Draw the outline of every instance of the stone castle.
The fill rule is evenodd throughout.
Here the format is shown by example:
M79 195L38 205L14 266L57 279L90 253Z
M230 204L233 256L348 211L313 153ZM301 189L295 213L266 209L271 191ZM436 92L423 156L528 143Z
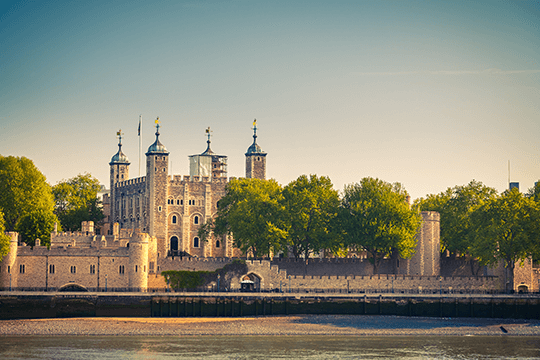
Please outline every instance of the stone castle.
M165 288L166 284L161 272L168 270L200 270L213 271L223 267L235 258L245 256L233 244L233 239L224 236L204 243L198 236L199 227L216 214L218 200L225 195L227 182L227 156L215 154L211 149L210 128L206 129L208 137L206 150L202 154L189 156L190 174L185 176L169 175L169 153L159 139L159 124L156 120L156 139L146 153L146 176L129 179L129 159L122 151L121 133L119 132L118 152L110 160L110 194L104 197L104 212L107 220L100 234L95 233L93 222L83 222L81 232L73 233L52 232L50 248L40 245L39 238L33 248L18 243L18 234L11 232L10 252L0 263L0 290L14 288L44 290L80 289L98 291L117 289L140 291ZM380 267L380 275L374 275L371 263L363 256L342 259L334 258L317 258L307 261L284 258L247 261L248 273L236 278L224 279L220 287L232 290L240 288L240 281L251 280L257 289L277 289L286 284L295 288L390 289L443 289L458 291L480 291L503 290L506 279L502 268L485 269L480 276L474 276L464 264L445 261L441 267L439 232L440 218L437 212L422 212L423 223L418 232L416 254L410 259L386 260ZM254 121L253 142L245 153L247 178L266 179L266 154L257 143L257 127ZM530 291L538 291L538 275L529 263L526 268L518 268L514 278L514 288Z

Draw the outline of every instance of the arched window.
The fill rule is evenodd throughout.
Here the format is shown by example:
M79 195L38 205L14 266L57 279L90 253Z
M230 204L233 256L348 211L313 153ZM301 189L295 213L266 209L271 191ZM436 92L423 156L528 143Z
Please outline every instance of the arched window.
M171 220L172 224L176 224L177 222L177 216L175 215L172 216L172 222Z
M199 217L198 216L194 216L194 224L199 224Z
M198 237L194 237L193 246L194 248L198 248L199 246L199 239Z
M177 236L172 236L170 240L170 250L174 253L178 251L179 244L179 240Z
M215 246L216 248L220 248L220 240L216 240L216 245Z

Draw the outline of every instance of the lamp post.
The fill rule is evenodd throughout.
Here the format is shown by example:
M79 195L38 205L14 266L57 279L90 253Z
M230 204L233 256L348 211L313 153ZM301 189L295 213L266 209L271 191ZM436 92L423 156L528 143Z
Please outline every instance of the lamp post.
M108 290L108 276L106 273L105 278L106 276L105 288L105 292L109 291Z
M392 277L392 293L394 293L394 277Z
M221 291L220 290L220 274L218 274L217 277L217 292Z
M289 282L289 293L291 293L291 275L288 276Z
M12 278L11 271L9 275L10 275L10 293L12 290Z
M168 274L166 278L167 280L167 287L166 292L170 292L169 284L170 278L170 277Z
M442 295L442 276L439 277L440 287L440 295Z

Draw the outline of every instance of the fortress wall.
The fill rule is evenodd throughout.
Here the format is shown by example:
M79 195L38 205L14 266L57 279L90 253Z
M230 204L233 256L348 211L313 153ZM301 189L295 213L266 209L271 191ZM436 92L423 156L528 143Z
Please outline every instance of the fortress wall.
M166 258L160 258L158 261L159 268L159 272L163 271L174 270L201 271L214 271L227 265L231 263L233 259L231 258L213 258L175 257L173 258L170 257Z
M355 275L369 275L373 274L373 265L367 259L353 258L320 258L309 259L307 266L303 259L279 258L273 258L271 264L277 266L281 269L286 270L289 275L296 275L301 276L307 274L315 276L325 276L332 275L336 276ZM379 273L393 273L393 269L392 262L388 259L384 259L381 263Z
M393 286L395 292L402 290L415 290L423 292L428 291L432 292L441 290L446 291L458 292L462 290L467 291L473 290L484 291L499 289L498 277L458 277L440 278L436 276L418 276L396 275L375 275L373 276L323 276L319 277L313 276L291 276L291 288L322 289L343 289L376 290L391 291ZM289 285L288 280L281 285L283 289Z

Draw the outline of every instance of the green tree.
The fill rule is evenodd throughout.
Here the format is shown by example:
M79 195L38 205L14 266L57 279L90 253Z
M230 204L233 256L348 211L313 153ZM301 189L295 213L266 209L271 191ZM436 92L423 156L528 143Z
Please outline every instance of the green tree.
M363 249L369 253L373 262L374 273L378 273L381 260L385 257L395 253L404 258L409 258L413 255L416 244L415 236L421 223L421 217L418 212L410 208L406 200L407 194L399 183L391 184L378 179L368 177L363 179L358 183L345 186L340 215L340 222L343 229L346 242L352 248Z
M50 246L50 236L54 229L54 225L58 222L56 215L49 211L42 209L37 209L34 211L23 215L16 224L16 230L19 234L22 241L31 246L35 246L35 240L39 237L42 246Z
M525 196L532 199L537 202L540 202L540 181L539 181L535 183L535 186L529 189Z
M7 231L15 231L16 224L22 216L38 209L42 209L46 212L52 212L54 205L51 188L47 182L45 176L38 170L30 159L24 157L0 156L0 207L4 212L5 227Z
M0 210L0 260L1 262L2 258L8 254L10 245L10 238L5 233L4 219L4 215L1 209Z
M285 233L281 225L282 206L279 201L281 196L281 186L274 180L246 179L233 179L227 184L226 195L219 200L217 213L212 230L215 235L233 234L235 246L245 253L251 252L254 257L268 256L281 250L285 239Z
M513 276L515 265L538 253L538 246L540 242L540 207L535 201L525 196L516 189L512 189L504 192L501 196L490 200L475 208L471 214L469 240L471 244L470 253L483 265L493 265L501 261L507 270L507 290L511 290L513 286Z
M288 184L283 190L282 200L288 241L296 258L303 256L307 262L311 253L326 249L339 247L338 234L331 231L331 225L338 212L339 204L338 192L334 189L331 181L328 177L313 175L308 176L304 175Z
M93 221L98 226L100 222L104 217L100 202L97 195L101 187L98 180L89 174L80 174L75 177L68 180L57 183L52 189L55 203L55 213L58 217L64 229L71 231L80 231L82 221Z
M456 186L436 195L429 195L424 199L420 199L415 202L415 207L422 211L436 211L440 213L441 218L440 225L441 251L447 250L453 255L460 254L465 255L468 251L469 245L468 236L470 225L470 212L476 207L496 197L497 193L495 189L486 186L477 180L472 180L469 184L461 186Z

